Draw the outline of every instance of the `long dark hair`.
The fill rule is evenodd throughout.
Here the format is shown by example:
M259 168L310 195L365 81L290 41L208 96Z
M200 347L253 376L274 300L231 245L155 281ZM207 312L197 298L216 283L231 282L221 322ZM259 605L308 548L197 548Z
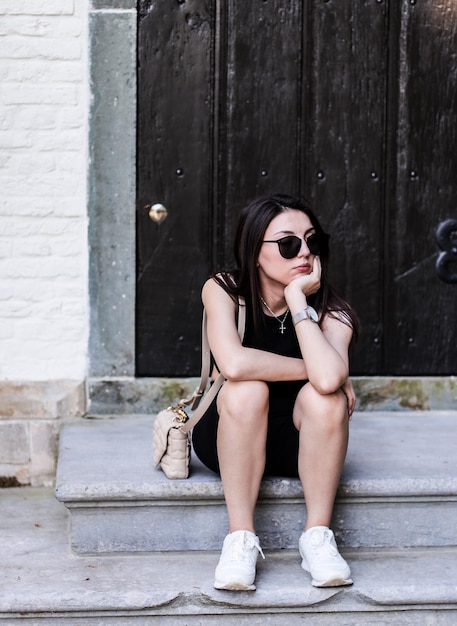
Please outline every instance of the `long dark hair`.
M308 303L320 312L320 323L327 314L337 317L353 328L354 337L358 335L359 325L358 317L350 306L335 290L328 282L328 269L329 257L328 236L324 232L316 216L309 206L301 199L282 194L258 198L245 207L240 213L234 241L234 255L236 266L234 271L222 271L212 277L237 301L239 296L244 297L247 305L252 311L255 328L259 330L262 318L261 289L257 265L257 261L267 227L276 216L289 209L301 211L308 216L320 242L320 257L322 269L321 278L321 285L317 293L307 297Z

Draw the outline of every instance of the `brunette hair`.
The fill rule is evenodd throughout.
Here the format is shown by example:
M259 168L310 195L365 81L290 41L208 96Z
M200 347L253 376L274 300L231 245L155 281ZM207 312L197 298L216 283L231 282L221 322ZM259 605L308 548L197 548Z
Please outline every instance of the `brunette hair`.
M352 327L355 339L359 329L358 317L350 306L328 282L329 247L328 242L329 237L324 231L314 212L302 199L282 194L258 198L245 207L240 213L234 241L234 255L236 266L234 271L222 271L212 277L237 301L240 295L246 300L246 304L252 311L255 329L259 329L262 318L261 292L257 261L267 227L274 218L283 212L291 209L301 211L308 216L319 240L320 256L322 269L321 278L321 285L317 293L307 297L308 302L320 312L320 323L327 314L337 317Z

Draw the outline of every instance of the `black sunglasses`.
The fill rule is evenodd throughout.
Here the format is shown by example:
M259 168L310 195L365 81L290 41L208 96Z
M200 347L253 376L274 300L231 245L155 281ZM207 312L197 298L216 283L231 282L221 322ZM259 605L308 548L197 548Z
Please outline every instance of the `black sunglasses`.
M289 235L276 240L264 240L263 243L277 243L278 245L281 256L286 259L291 259L297 256L301 249L303 239L294 235ZM314 233L304 238L304 240L311 254L316 256L321 254L326 248L330 236L324 233L321 236L316 233Z

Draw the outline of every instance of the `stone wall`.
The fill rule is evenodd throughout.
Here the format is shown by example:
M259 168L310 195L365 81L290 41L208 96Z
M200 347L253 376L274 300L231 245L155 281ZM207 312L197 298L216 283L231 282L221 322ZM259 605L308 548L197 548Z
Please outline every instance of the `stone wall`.
M76 414L84 411L80 392L88 370L88 255L87 214L88 126L89 89L88 68L88 0L2 0L0 4L0 397L0 481L38 484L49 481L54 469L59 412L64 406L56 396L78 398Z
M0 419L0 487L28 485L52 485L55 478L57 455L57 443L62 422L82 414L86 404L85 383L77 384L71 381L15 383L3 382L0 388L0 404L2 412Z

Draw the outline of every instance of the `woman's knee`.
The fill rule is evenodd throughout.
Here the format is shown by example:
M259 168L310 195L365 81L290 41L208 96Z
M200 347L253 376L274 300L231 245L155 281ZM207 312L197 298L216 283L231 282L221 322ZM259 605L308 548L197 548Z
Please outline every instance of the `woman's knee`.
M299 430L304 421L308 423L313 422L326 428L332 428L347 424L348 419L347 402L344 393L340 390L330 394L321 394L308 382L298 394L294 409L294 423Z
M268 413L269 401L269 392L268 385L262 381L228 381L223 385L218 397L218 411L221 417L226 415L248 421L259 419L263 421L266 417Z

